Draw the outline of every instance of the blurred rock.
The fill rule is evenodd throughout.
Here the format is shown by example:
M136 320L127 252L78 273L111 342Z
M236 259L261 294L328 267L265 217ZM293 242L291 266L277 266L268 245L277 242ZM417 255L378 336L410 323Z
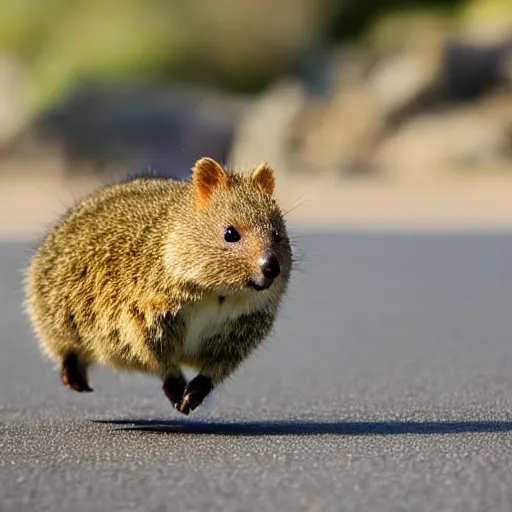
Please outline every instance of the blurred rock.
M329 61L332 67L328 89L324 89L323 94L309 94L292 119L289 129L284 139L287 168L296 173L306 173L359 172L366 169L367 165L365 156L372 142L372 138L377 129L379 108L367 86L366 78L373 64L373 56L352 44L333 51Z
M512 39L508 39L489 46L463 41L449 41L445 48L443 66L439 80L439 93L445 101L461 101L476 99L483 96L499 86L510 85L507 71L504 64L512 52Z
M286 149L286 140L292 124L296 116L305 103L307 98L304 87L298 82L291 80L282 80L272 85L253 103L240 123L228 158L230 165L240 168L257 164L264 160L273 166L278 173L288 171Z
M369 87L385 116L390 116L405 108L431 86L436 76L440 63L439 55L435 58L431 55L421 57L411 51L404 51L381 59L372 71L369 77Z
M122 172L137 173L144 169L152 169L154 174L178 177L188 177L194 161L205 154L221 161L226 160L237 122L246 103L210 90L177 85L169 88L123 85L108 86L85 86L77 89L62 102L39 116L13 151L23 152L24 147L33 154L47 145L60 147L69 175L76 174L86 167L105 172L112 169L122 169Z
M117 168L132 174L151 167L156 174L186 178L195 159L205 154L239 168L267 161L280 173L401 176L417 177L452 168L478 168L510 164L512 69L512 3L507 0L467 0L452 10L398 8L389 14L374 16L375 22L362 37L332 48L325 36L329 15L337 11L334 0L286 0L268 17L274 7L268 0L246 4L229 0L206 6L195 0L181 7L170 1L149 8L143 0L130 0L111 42L111 26L120 10L110 1L66 7L69 16L52 36L42 56L34 56L36 80L56 94L81 76L109 78L124 76L120 85L80 87L42 114L12 143L20 129L10 119L23 119L23 87L2 87L2 83L16 83L16 69L0 64L0 102L4 101L0 137L13 152L40 152L48 147L62 151L69 173L75 175L88 167L107 172ZM170 74L203 83L203 88L177 84L169 88L127 84L128 76L164 77ZM277 76L260 94L249 100L213 90L205 84L220 83L246 91ZM85 30L99 18L98 12L106 15L96 34ZM361 8L371 14L379 7L368 0ZM173 18L172 31L160 19ZM87 34L76 41L76 32ZM9 96L14 88L21 96ZM133 40L132 33L138 33L141 39ZM3 80L2 68L10 78Z
M375 98L364 85L357 87L346 87L336 93L332 99L311 101L296 117L287 138L288 166L295 172L352 174L370 171L368 157L372 151L376 135L378 134L383 117Z
M504 165L510 157L510 124L512 120L510 95L512 91L512 39L505 39L493 44L484 44L454 38L440 38L441 31L432 30L433 38L407 35L401 40L398 34L387 52L368 49L345 53L346 60L333 61L339 69L337 82L329 94L309 98L294 118L287 137L288 166L291 170L315 173L334 172L349 175L371 172L397 176L401 171L417 177L437 168Z
M339 47L325 47L309 53L305 56L299 68L299 77L305 88L310 98L329 98L338 90L343 87L353 85L365 79L370 69L374 66L376 57L360 45L347 43Z
M295 118L287 140L288 164L293 170L323 173L332 172L350 175L375 172L375 165L371 158L392 115L406 108L433 83L441 60L440 32L437 21L433 24L423 23L423 18L419 18L417 31L413 34L407 30L396 33L403 19L399 19L383 22L374 29L367 44L349 44L333 51L330 87L329 91L321 97L311 97Z
M511 166L512 158L512 93L504 93L467 105L455 107L445 111L428 113L416 117L405 124L394 134L385 139L375 152L373 158L382 173L394 179L407 180L424 179L440 173Z
M509 66L509 60L512 55L512 40L505 40L493 45L483 45L451 38L447 40L439 57L439 63L436 73L429 82L419 89L389 115L388 120L388 127L392 130L397 129L405 122L413 117L438 109L475 101L486 96L501 87L510 87L512 84Z

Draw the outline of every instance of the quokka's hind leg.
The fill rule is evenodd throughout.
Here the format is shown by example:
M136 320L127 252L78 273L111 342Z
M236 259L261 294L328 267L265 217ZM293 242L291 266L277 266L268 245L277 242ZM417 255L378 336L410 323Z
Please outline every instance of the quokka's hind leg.
M63 384L67 387L78 392L91 392L94 390L88 385L87 372L87 364L76 352L69 352L64 358L61 365L61 379Z

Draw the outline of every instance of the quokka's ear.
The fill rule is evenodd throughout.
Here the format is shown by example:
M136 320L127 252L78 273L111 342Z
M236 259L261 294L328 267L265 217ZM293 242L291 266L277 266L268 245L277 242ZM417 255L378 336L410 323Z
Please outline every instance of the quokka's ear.
M197 160L192 170L192 182L195 190L198 206L203 206L208 200L215 189L220 186L227 184L228 176L223 168L214 160L208 157L204 157L198 160Z
M253 181L264 190L267 194L271 195L274 193L275 185L275 181L274 172L270 165L266 163L262 163L259 167L254 170L251 176Z

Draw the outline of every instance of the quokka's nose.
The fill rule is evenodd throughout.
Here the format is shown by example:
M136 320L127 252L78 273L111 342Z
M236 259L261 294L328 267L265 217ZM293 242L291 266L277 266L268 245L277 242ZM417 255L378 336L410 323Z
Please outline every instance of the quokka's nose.
M261 268L264 276L269 279L274 279L278 277L280 273L280 265L278 260L276 256L271 256L264 259L261 264Z

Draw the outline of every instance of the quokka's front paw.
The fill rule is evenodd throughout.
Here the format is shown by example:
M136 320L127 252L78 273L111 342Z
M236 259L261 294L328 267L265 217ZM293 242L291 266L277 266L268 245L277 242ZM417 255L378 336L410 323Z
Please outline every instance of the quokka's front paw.
M213 388L213 385L211 379L202 375L199 375L189 382L184 391L183 397L177 409L183 414L187 415L201 404Z
M174 407L179 410L185 390L186 385L186 381L183 375L176 377L168 377L165 381L163 385L163 390L165 394Z

